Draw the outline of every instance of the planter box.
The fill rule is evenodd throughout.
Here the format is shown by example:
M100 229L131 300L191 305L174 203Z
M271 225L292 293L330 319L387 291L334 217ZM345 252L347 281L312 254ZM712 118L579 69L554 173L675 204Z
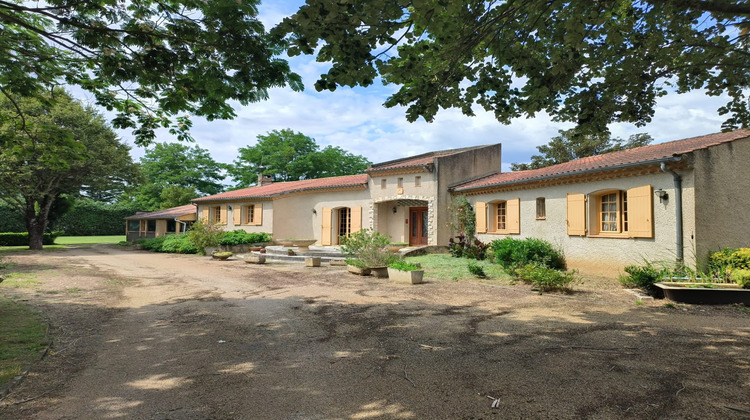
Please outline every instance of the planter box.
M715 287L695 287L701 285L697 283L659 282L654 285L662 290L666 298L676 302L698 304L730 304L741 303L746 305L750 305L750 289L743 289L735 284L714 284Z
M320 267L321 263L321 258L319 257L306 257L305 259L305 263L306 267Z
M389 277L388 272L388 267L370 267L373 276L380 278L387 278Z
M345 266L347 265L344 259L331 259L329 263L332 266Z
M247 263L254 264L264 264L266 261L266 255L262 254L251 254L247 256L246 257L244 261Z
M355 266L351 265L347 265L347 271L351 273L363 276L370 275L371 270L369 269L371 268L362 268Z
M389 267L387 270L390 279L399 282L414 284L419 284L423 282L423 276L424 272L423 270L405 271L394 269Z

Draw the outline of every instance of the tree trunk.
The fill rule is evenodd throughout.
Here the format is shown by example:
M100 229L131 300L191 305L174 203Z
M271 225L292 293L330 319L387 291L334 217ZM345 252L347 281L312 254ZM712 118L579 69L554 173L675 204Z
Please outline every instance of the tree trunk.
M38 223L35 217L28 226L29 240L29 249L36 250L41 250L43 247L43 235L46 227L46 223Z
M39 250L43 249L43 236L47 226L50 207L55 198L48 196L44 196L41 200L37 201L30 198L26 198L25 220L28 233L29 245L29 249L34 250Z

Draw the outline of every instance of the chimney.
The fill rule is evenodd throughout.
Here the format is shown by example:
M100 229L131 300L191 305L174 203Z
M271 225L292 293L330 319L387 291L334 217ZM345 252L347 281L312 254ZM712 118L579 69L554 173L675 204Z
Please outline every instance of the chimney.
M258 179L257 184L258 186L262 186L269 185L273 183L272 177L268 175L265 175L261 173L258 174Z

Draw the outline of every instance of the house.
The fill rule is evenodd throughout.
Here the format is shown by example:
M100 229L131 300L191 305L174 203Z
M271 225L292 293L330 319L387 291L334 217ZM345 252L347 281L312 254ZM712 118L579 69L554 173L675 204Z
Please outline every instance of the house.
M241 229L246 231L271 233L274 239L315 239L318 245L337 245L340 238L364 228L371 229L389 235L394 242L403 242L413 245L439 245L447 243L452 233L448 226L448 205L451 199L448 187L461 181L491 174L501 166L501 145L496 144L433 152L372 165L363 174L285 182L272 182L268 176L260 175L256 186L194 199L199 217L222 225L225 230Z
M140 212L125 218L126 222L126 237L127 241L132 242L141 238L153 238L163 236L170 233L184 233L196 219L196 209L194 205L191 204L152 212Z
M683 261L689 266L704 262L710 252L726 247L748 246L750 239L750 213L744 210L750 200L750 130L739 130L733 132L714 134L579 159L541 169L501 173L452 185L449 190L455 195L465 195L475 208L477 237L485 243L509 236L522 238L531 237L547 240L563 250L569 267L592 273L614 274L628 264L642 264L646 261Z

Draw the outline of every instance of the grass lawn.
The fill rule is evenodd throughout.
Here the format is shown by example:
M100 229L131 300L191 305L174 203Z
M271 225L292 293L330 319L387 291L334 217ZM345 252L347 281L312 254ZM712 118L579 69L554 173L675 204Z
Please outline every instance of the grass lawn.
M112 235L110 236L61 236L56 238L55 243L57 245L91 244L115 244L126 240L125 235Z
M484 280L490 280L506 282L511 282L511 277L505 273L501 267L488 261L480 261L463 258L455 258L447 254L431 254L427 255L406 258L407 262L420 263L424 269L426 278L451 281L468 280L475 280L478 278L470 273L467 267L469 263L474 263L482 267L487 276Z
M39 359L42 351L48 343L47 332L47 325L42 316L28 306L5 298L0 296L0 388L21 373L24 368Z

